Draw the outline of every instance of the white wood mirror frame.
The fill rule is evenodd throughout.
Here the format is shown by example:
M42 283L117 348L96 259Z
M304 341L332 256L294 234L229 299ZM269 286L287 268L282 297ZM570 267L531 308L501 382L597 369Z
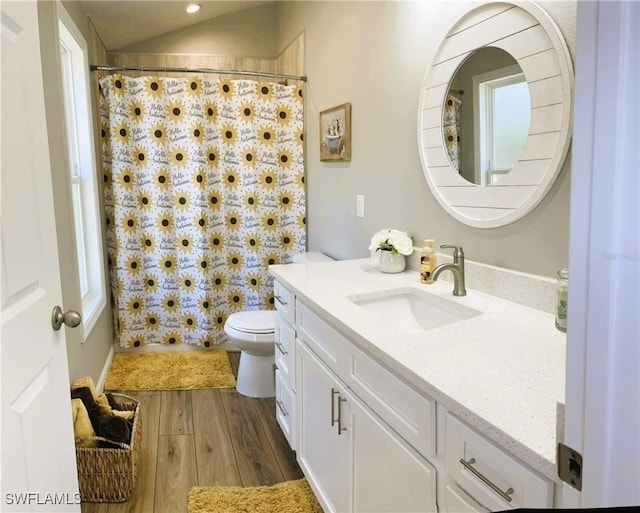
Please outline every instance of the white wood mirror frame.
M464 224L479 228L492 228L509 224L526 215L542 200L557 178L567 155L571 140L572 102L574 75L570 55L562 34L547 13L534 3L517 1L483 4L468 11L455 23L440 46L426 75L421 95L418 119L418 144L425 178L434 196L449 214ZM451 167L444 144L442 129L442 110L451 80L458 68L473 51L486 46L501 48L513 56L522 69L528 84L531 98L531 122L525 146L513 169L498 184L482 186L470 183Z

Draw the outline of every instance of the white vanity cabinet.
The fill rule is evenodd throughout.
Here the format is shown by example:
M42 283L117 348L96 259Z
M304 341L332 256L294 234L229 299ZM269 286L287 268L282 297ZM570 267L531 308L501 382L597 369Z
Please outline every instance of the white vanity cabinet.
M469 494L475 501L491 511L499 511L514 508L538 508L547 509L553 507L553 482L541 476L472 429L449 412L446 416L445 440L445 467L447 475ZM448 509L452 513L457 513L455 509ZM454 499L447 497L447 502Z
M296 451L296 431L295 368L295 295L275 279L274 284L274 300L277 311L275 333L275 385L276 419L292 449Z
M297 382L296 393L299 418L298 461L326 512L399 513L436 512L436 475L434 467L385 422L376 410L369 407L343 379L350 343L303 305L296 303L297 326L296 365Z
M351 306L340 307L345 295L343 282L352 283L346 290L361 291L363 282L370 275L359 275L357 266L332 281L342 265L336 263L331 272L322 265L312 275L298 267L275 274L274 295L277 312L275 361L276 365L276 413L278 422L297 455L298 462L326 513L420 512L449 513L483 513L521 508L550 508L554 506L554 477L529 460L531 450L525 445L516 451L509 447L516 443L509 434L491 433L485 417L478 417L458 399L474 400L472 390L451 386L442 374L452 374L457 387L465 387L465 374L459 370L459 362L442 358L439 341L424 337L426 371L418 376L430 384L435 377L449 387L446 392L439 386L431 385L434 391L428 392L396 369L403 356L384 352L377 334L363 325L362 320L349 314ZM397 337L396 344L412 344L390 331L383 337ZM473 336L461 321L459 329L466 338ZM455 338L446 342L456 347L466 345ZM437 368L428 363L432 357L439 360ZM489 408L490 414L500 419L500 415ZM310 275L315 286L309 287ZM493 312L484 313L489 320ZM404 361L404 369L412 365Z

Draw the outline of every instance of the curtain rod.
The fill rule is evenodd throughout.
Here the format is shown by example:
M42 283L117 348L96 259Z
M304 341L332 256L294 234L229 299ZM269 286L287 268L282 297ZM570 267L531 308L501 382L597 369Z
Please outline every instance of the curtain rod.
M150 72L193 73L228 74L246 75L262 77L291 79L296 80L307 81L307 76L299 76L265 72L238 70L210 69L208 68L185 68L163 67L127 66L112 66L96 65L90 64L90 71L127 71Z

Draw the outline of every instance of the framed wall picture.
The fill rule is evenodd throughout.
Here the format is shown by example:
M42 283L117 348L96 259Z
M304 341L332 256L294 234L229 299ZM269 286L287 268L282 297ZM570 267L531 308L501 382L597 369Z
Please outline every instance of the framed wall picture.
M349 102L320 112L320 161L351 161L351 106Z

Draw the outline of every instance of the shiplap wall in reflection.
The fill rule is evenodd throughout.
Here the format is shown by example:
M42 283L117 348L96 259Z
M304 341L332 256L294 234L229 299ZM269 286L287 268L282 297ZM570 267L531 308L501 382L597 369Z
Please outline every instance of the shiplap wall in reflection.
M566 46L559 31L551 19L541 10L535 16L530 12L513 4L495 3L479 7L466 15L451 30L439 49L427 77L423 91L420 144L423 164L427 166L431 188L438 200L455 217L475 227L494 227L514 221L534 208L554 182L568 151L571 119L571 97L573 85L573 73ZM442 107L447 93L449 81L463 61L476 49L485 46L501 48L513 56L521 67L529 86L532 112L529 133L523 152L511 172L505 175L498 184L482 187L468 182L451 167L444 147L442 135Z

